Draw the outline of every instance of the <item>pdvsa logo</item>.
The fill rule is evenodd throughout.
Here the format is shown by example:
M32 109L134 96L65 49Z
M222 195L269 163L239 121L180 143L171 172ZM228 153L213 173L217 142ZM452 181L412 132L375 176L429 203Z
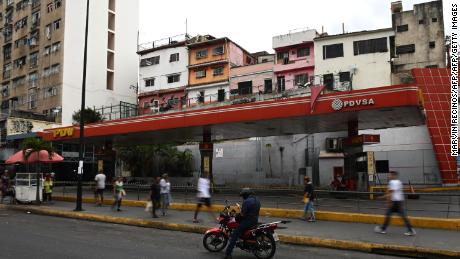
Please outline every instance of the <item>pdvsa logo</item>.
M344 101L338 98L337 98L332 101L331 106L333 109L337 111L342 109L350 107L350 108L354 107L363 106L374 105L375 103L376 102L372 99L374 98L351 100L346 100Z

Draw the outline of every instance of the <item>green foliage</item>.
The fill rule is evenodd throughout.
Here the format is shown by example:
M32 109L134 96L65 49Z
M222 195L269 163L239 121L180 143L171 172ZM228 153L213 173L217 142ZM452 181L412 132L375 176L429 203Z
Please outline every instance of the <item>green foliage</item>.
M23 141L21 145L21 149L23 153L25 161L26 160L27 161L31 154L35 152L38 152L42 150L46 150L51 158L51 157L54 152L52 147L50 143L38 138L28 138Z
M87 124L92 123L104 121L103 120L102 114L98 112L94 109L90 108L86 108L85 110L84 108L84 115L83 120L84 118L84 123ZM74 112L72 117L74 125L75 124L79 124L80 122L80 110Z
M167 173L171 176L192 176L192 164L193 156L190 150L180 151L173 145L161 144L163 145L149 145L127 146L120 146L116 148L118 157L126 164L128 170L132 172L134 176L143 177L154 176L158 176L164 173Z

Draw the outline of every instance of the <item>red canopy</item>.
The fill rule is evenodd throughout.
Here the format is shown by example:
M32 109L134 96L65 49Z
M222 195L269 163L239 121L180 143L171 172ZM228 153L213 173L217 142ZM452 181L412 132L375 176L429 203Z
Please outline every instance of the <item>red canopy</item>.
M10 164L21 163L27 164L40 162L41 163L54 163L61 162L65 159L57 153L53 153L51 157L50 157L48 152L46 150L42 150L38 152L34 152L28 157L27 161L25 161L24 156L24 152L21 150L16 153L10 157L5 161L6 164ZM28 149L26 152L30 152Z

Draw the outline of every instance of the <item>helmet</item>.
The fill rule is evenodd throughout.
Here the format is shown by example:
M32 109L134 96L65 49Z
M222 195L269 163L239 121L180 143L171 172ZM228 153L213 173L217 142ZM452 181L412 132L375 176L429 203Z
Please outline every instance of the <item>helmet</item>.
M243 188L240 193L239 195L243 197L245 199L249 196L253 194L256 194L249 188Z

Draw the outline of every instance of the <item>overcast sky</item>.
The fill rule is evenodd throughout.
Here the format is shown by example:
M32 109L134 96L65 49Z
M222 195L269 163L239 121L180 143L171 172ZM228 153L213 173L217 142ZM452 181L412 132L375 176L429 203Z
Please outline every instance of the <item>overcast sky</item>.
M320 32L322 27L330 34L342 33L342 23L345 23L345 31L348 32L391 27L391 19L390 4L393 0L263 0L233 0L229 1L207 0L140 0L139 42L144 43L183 33L186 31L185 21L188 20L188 33L192 35L201 34L210 34L217 37L226 36L239 44L250 52L265 50L272 52L271 42L272 36L290 33L288 31L303 28L314 28ZM403 0L403 10L413 9L413 4L430 1L428 0ZM447 20L449 4L452 0L444 0L445 20Z

